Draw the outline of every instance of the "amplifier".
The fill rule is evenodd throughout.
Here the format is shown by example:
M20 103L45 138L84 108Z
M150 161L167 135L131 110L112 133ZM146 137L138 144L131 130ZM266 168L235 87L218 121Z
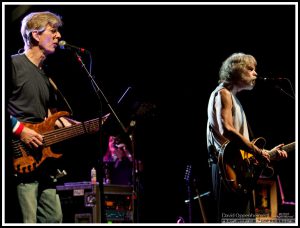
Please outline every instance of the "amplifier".
M63 223L101 223L101 205L99 183L93 184L89 182L70 182L57 186L56 188L60 198L63 214ZM132 195L133 187L128 185L118 185L107 184L103 185L104 197L104 209L107 223L129 223L133 222Z
M58 193L60 197L63 215L63 223L100 223L101 219L100 203L100 199L99 184L92 184L89 182L71 182L60 185L56 187Z
M115 185L107 184L105 185L104 186L104 198L106 219L108 223L132 223L133 221L132 199L132 194L133 188L132 186L124 185Z

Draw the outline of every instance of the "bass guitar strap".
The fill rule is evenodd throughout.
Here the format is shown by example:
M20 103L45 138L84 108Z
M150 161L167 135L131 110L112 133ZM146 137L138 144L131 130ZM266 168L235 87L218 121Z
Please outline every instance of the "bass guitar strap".
M72 108L71 107L66 99L62 93L58 88L54 82L49 76L48 78L50 83L54 89L62 98L68 108L70 112L70 116L74 115L73 114Z

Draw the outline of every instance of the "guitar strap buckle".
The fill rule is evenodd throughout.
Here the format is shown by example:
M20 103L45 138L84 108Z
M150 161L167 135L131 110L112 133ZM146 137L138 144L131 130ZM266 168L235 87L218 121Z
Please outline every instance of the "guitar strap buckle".
M67 173L65 170L59 171L61 170L57 169L57 174L55 176L51 176L51 177L53 180L53 182L57 182L57 179L62 177L68 174Z

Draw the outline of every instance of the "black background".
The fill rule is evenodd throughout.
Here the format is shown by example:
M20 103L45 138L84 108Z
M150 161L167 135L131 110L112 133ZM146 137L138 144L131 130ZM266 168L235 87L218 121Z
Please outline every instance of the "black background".
M290 79L291 87L287 80L274 83L259 82L254 90L240 93L239 97L243 105L255 137L262 136L267 140L266 148L270 149L280 143L287 143L295 141L295 100L276 88L276 85L292 95L291 85L295 90L295 5L127 5L79 5L35 5L29 6L5 5L5 57L18 52L23 46L20 30L21 20L28 12L49 10L62 16L64 25L61 29L62 39L73 45L85 48L91 52L93 76L126 127L131 119L136 119L135 140L135 154L144 164L144 198L141 222L175 222L177 217L188 213L183 201L187 196L184 179L186 164L192 164L193 174L197 181L200 192L210 191L210 176L207 163L206 136L207 104L210 93L217 85L218 73L222 61L234 52L242 52L254 55L258 61L257 73L263 77L284 77ZM88 77L71 50L58 50L55 54L49 56L47 63L53 71L52 76L74 110L74 120L85 121L99 116L100 106L103 114L109 112L106 102L101 97L101 106ZM78 181L89 180L90 170L104 153L108 133L123 132L112 116L100 133L81 137L71 141L62 161L70 174L62 181ZM289 158L274 165L281 178L287 199L295 200L295 154L290 154ZM151 104L145 107L152 107L141 115L137 115L137 110L143 104ZM116 105L119 98L130 85L130 90L120 105ZM84 63L88 69L91 63L87 55L81 54ZM12 217L7 213L8 220Z

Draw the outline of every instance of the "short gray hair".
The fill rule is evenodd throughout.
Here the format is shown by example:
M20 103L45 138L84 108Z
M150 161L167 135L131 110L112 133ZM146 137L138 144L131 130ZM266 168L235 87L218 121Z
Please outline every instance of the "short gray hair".
M43 11L45 12L34 12L27 15L22 21L21 32L25 46L29 46L29 48L32 44L32 42L31 35L32 31L36 31L43 32L46 28L47 25L57 28L63 25L62 24L61 16L55 14L48 11Z

